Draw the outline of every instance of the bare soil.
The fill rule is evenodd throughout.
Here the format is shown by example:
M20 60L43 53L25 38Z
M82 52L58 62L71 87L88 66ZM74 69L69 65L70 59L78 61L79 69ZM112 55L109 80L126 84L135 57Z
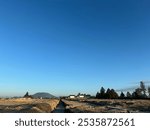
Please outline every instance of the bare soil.
M150 113L150 100L121 100L115 99L117 100L109 99L87 99L83 100L63 100L66 106L66 110L69 112L78 113Z
M0 113L51 113L49 112L58 113L63 113L67 112L76 113L150 113L150 100L120 100L116 99L112 100L106 99L90 99L74 100L70 100L62 99L64 100L54 99L37 99L20 98L16 99L0 99Z
M53 111L56 107L59 102L59 99L37 99L23 98L20 98L16 99L0 99L0 113L47 113Z

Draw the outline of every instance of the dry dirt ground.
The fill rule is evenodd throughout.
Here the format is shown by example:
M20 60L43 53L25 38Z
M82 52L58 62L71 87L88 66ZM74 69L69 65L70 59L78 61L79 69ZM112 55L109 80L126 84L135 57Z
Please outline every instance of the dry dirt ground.
M0 113L47 113L51 112L58 113L70 112L75 113L150 113L150 100L121 100L115 99L117 100L99 99L92 99L72 100L68 100L64 99L60 101L59 99L31 99L23 98L20 98L16 99L0 99Z
M117 100L99 99L89 99L87 100L75 100L77 101L69 100L63 100L66 106L66 111L76 113L108 113L150 113L150 100L121 100L115 99Z
M19 98L17 99L0 99L0 113L45 113L53 111L56 107L59 102L59 99L37 99Z

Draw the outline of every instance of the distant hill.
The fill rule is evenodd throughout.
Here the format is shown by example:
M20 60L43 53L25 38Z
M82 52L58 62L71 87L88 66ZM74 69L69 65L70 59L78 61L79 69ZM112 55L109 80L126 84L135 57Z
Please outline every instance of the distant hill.
M34 98L56 98L56 97L48 93L44 92L37 92L39 93L35 93L35 94L31 96Z

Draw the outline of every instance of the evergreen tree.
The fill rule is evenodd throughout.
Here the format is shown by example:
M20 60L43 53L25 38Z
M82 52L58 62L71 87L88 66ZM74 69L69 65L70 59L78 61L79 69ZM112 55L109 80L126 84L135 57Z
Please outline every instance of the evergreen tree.
M137 88L135 91L134 93L133 91L132 97L136 99L138 99L142 98L142 92L141 88Z
M150 97L150 87L149 85L148 89L149 99Z
M127 92L126 97L129 99L133 98L132 97L131 93L129 92Z
M82 94L78 93L77 96L81 95Z
M143 93L142 97L144 98L148 97L146 95L146 90L145 85L143 81L141 81L140 84L140 88L142 93Z
M137 95L135 91L132 93L132 98L135 99L136 99L137 96L135 95Z
M104 99L105 97L105 89L102 87L101 86L100 92L97 92L96 97L96 98L101 99L99 98Z
M106 92L105 97L106 99L110 99L111 97L111 92L109 88L108 88Z
M120 98L123 99L125 98L125 94L122 92L121 91Z
M117 92L115 90L114 93L114 98L117 99L119 98L119 96Z
M96 98L100 99L98 98L100 98L100 93L98 91L96 94Z
M30 96L28 92L26 92L26 95L25 93L24 98L33 98L31 95Z
M110 99L117 99L119 97L117 93L116 93L114 89L111 89L110 92Z
M101 86L100 93L100 98L103 98L104 100L105 96L105 89L102 87Z
M24 97L29 97L29 93L27 91L26 94L25 93Z

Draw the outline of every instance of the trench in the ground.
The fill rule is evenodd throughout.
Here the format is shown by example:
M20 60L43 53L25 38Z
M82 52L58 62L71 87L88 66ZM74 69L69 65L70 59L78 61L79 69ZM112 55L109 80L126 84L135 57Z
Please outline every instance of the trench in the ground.
M52 112L53 113L67 113L66 107L64 102L60 100L58 105L57 106Z

